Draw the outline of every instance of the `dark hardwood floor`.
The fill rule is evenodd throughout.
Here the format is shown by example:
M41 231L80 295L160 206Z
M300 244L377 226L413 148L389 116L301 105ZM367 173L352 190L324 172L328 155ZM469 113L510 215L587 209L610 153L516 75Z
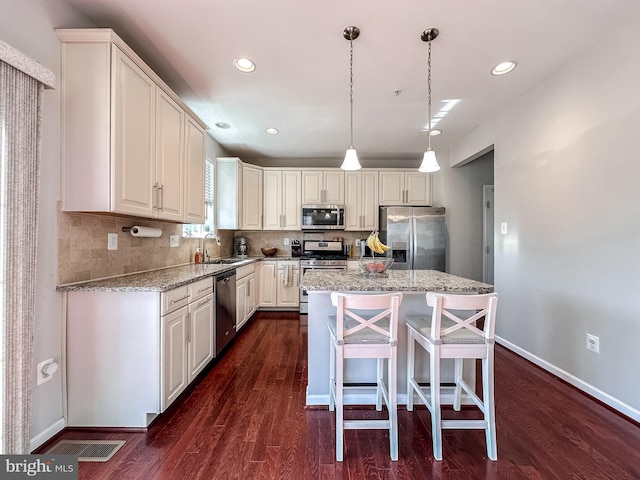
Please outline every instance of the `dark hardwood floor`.
M187 392L144 433L66 431L57 439L125 439L128 443L107 463L80 462L79 479L293 479L506 479L640 479L640 427L613 412L525 360L501 347L496 350L496 395L498 462L487 460L483 431L444 431L444 461L438 462L432 458L429 413L424 408L408 413L402 406L399 411L399 460L391 463L388 453L388 435L383 431L346 431L344 463L335 463L333 414L326 409L305 408L307 328L300 325L298 314L259 312L243 330L230 349L198 385ZM477 412L464 410L447 414L473 415Z

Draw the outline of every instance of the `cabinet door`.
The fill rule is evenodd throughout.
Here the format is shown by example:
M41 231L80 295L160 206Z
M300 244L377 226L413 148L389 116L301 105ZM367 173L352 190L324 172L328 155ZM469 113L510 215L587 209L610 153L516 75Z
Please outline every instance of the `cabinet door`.
M157 89L156 114L156 134L155 197L154 201L157 217L168 220L183 221L183 208L184 194L183 190L184 160L184 112L162 89Z
M185 157L184 161L185 169L185 184L184 219L185 223L201 224L205 222L206 215L205 194L205 170L206 164L205 135L204 131L192 118L187 115L185 122Z
M431 200L430 183L431 176L428 174L417 172L406 172L405 175L406 203L410 205L431 205Z
M260 306L270 307L273 306L277 306L277 291L276 287L277 275L277 261L262 261L260 268L260 289L259 293L260 297Z
M247 287L248 289L247 281L247 277L241 279L236 281L236 331L237 333L246 320L247 316Z
M255 274L251 274L246 278L247 282L246 311L247 309L246 317L245 321L248 320L255 311L257 306L257 302L256 281Z
M293 269L292 274L292 285L285 285L284 282L285 278L284 277L285 272L284 268L278 268L277 287L277 306L286 307L295 307L299 306L299 269Z
M323 197L324 184L323 177L323 172L319 170L317 171L303 171L301 176L302 188L302 204L323 204Z
M378 171L363 171L362 174L361 204L360 213L362 219L361 230L375 230L378 228L379 214L378 177Z
M379 174L379 205L385 206L390 205L400 205L404 204L404 172L381 172Z
M189 305L189 309L190 331L188 332L189 346L189 381L193 380L198 373L207 365L214 355L214 347L213 338L214 334L213 315L213 295L211 294L196 301Z
M263 194L263 230L281 230L282 190L282 171L269 171L265 170L263 174L263 183L264 187Z
M328 204L335 204L340 205L344 204L344 172L338 169L334 171L327 171L323 172L324 182L323 203Z
M162 349L161 374L161 397L162 401L161 410L163 411L176 399L189 383L189 377L187 349L188 321L188 307L183 307L162 317L161 338Z
M262 191L263 185L263 173L261 169L252 167L246 164L243 166L243 181L242 190L243 194L242 209L242 219L241 223L242 229L249 230L262 230L263 195Z
M282 185L283 189L282 208L283 222L281 227L285 230L301 230L301 171L297 170L284 170L282 173Z
M153 213L155 151L154 138L156 88L155 84L145 73L117 48L113 47L113 81L114 91L113 120L114 136L113 140L112 185L111 212L150 217Z
M357 231L362 230L362 177L361 172L346 172L345 175L345 230L350 231Z

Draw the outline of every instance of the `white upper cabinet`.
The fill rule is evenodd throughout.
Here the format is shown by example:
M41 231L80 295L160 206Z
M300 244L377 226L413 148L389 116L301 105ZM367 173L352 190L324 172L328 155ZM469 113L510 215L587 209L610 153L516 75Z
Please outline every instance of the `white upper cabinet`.
M301 230L301 171L298 169L279 169L265 168L263 173L264 177L263 226L263 230Z
M320 170L306 169L302 171L302 204L327 204L340 205L344 204L344 172L339 169L326 169Z
M345 172L345 230L351 231L374 230L378 228L378 187L379 175L377 170L362 170L358 171L351 171Z
M242 176L242 209L241 228L244 230L258 230L262 229L263 208L263 169L249 164L244 164Z
M187 116L185 126L186 126L185 139L185 189L184 196L185 200L184 217L185 223L204 223L206 219L205 188L205 167L206 157L205 132L203 128L195 121L191 117Z
M386 171L380 170L379 177L379 206L396 205L431 205L431 178L430 174L417 172L413 170L398 170Z
M56 30L62 46L61 96L62 100L62 202L64 211L105 212L183 222L204 221L204 188L194 188L196 175L204 179L204 125L150 68L110 29ZM186 211L200 202L201 214ZM203 170L195 172L198 162Z

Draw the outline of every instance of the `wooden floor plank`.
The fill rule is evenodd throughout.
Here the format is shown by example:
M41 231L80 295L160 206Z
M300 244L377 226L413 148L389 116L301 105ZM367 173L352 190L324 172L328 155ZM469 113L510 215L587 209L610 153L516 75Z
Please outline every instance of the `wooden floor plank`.
M393 463L389 458L388 432L382 431L345 431L345 462L335 462L335 414L323 408L306 408L305 403L307 360L307 327L300 324L298 313L258 312L238 335L231 347L203 376L197 385L189 388L145 433L94 432L83 430L66 430L57 439L124 439L128 442L108 463L80 462L79 480L142 479L148 480L297 479L474 479L640 479L640 427L504 348L496 347L495 386L499 461L487 460L483 432L448 430L443 435L443 461L437 462L432 458L430 415L424 407L418 405L412 413L399 407L399 460ZM458 412L448 409L443 414L446 418L467 417L478 414L468 409ZM387 415L366 409L357 414L373 418Z

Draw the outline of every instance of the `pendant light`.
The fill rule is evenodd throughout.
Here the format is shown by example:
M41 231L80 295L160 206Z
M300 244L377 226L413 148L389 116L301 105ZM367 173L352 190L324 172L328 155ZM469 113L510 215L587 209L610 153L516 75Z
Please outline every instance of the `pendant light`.
M432 134L431 121L432 116L431 113L431 43L439 34L439 29L431 27L422 32L421 37L422 40L428 43L428 126L428 147L424 154L423 159L418 171L424 173L434 172L440 170L440 167L437 161L435 153L431 148L431 132Z
M350 142L349 147L346 151L346 155L340 169L347 170L359 170L361 166L358 159L355 147L353 145L353 40L357 39L360 33L359 27L349 26L344 29L343 34L344 38L350 41L350 122Z

